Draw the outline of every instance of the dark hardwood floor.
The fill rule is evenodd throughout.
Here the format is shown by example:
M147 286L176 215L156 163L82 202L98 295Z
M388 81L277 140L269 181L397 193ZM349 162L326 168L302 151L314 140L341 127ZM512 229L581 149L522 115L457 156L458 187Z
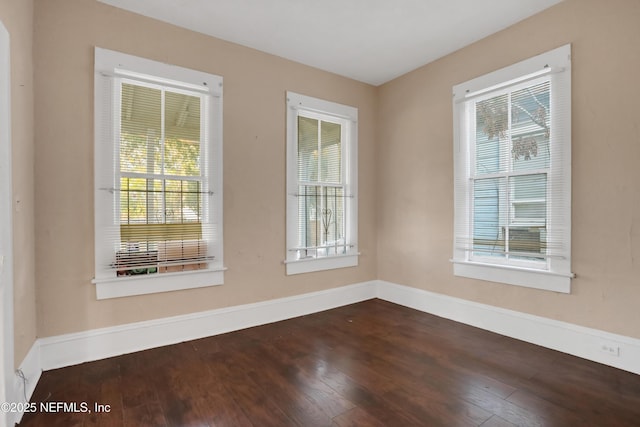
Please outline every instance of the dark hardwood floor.
M91 412L70 412L26 414L20 426L330 426L577 426L640 426L640 376L378 300L369 301L255 328L46 372L43 374L31 402L55 405L61 403L86 403ZM110 412L95 412L95 404L109 405Z

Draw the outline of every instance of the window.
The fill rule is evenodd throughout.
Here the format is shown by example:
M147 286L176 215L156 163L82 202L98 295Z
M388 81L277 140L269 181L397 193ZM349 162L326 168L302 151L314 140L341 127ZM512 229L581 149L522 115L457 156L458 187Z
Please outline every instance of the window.
M569 293L572 274L570 269L571 205L570 55L571 46L567 45L454 87L454 163L455 184L454 275Z
M95 238L96 283L98 299L223 284L222 243L222 79L214 75L160 63L96 47L95 58Z
M338 268L358 266L357 233L357 108L351 107L288 92L287 99L287 243L286 265L287 275Z

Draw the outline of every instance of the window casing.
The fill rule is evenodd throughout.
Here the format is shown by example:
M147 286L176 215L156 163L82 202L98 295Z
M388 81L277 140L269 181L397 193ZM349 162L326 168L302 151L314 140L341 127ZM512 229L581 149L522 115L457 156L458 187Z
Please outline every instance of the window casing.
M571 186L570 45L554 50L454 87L454 164L455 186L454 243L454 275L568 293L570 289L571 233Z
M357 108L347 106L289 92L287 98L287 245L286 263L287 275L338 268L356 266L358 262L357 235Z
M96 47L95 56L95 249L96 275L94 280L99 299L223 284L222 226L222 78L213 75L153 61Z

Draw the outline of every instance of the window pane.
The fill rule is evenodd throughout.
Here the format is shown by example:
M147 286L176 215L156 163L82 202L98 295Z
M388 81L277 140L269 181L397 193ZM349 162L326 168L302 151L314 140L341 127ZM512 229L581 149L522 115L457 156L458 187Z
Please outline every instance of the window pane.
M124 172L153 173L161 173L161 154L160 149L161 127L161 98L162 94L160 90L126 83L122 85L121 122L120 149L120 170Z
M177 180L167 180L165 183L165 207L166 223L174 223L201 222L202 208L202 200L198 182Z
M204 196L201 183L197 181L182 181L182 188L183 194L181 195L182 205L182 222L203 222L204 210Z
M506 225L505 216L506 188L506 179L502 178L492 178L490 179L479 179L474 182L474 197L473 204L474 208L473 229L473 242L474 254L485 256L504 256L504 226Z
M543 227L510 227L508 231L509 233L509 242L508 249L510 258L514 259L536 261L544 260L544 257L537 257L536 254L545 254L546 229Z
M546 224L547 174L536 174L534 175L529 175L510 177L510 183L511 187L512 221L516 223Z
M321 187L313 186L299 186L298 209L298 247L305 248L320 246L320 224L321 196ZM302 256L311 256L312 254L306 251ZM314 256L316 251L313 251Z
M480 175L494 173L506 170L508 163L505 156L501 156L508 133L508 96L505 94L476 103L476 142L475 146L476 168L476 174Z
M341 182L342 153L341 136L341 128L340 124L322 121L321 126L321 181L336 184Z
M543 201L539 202L537 201L532 201L518 202L514 201L514 222L539 222L544 223L546 215L546 203Z
M514 170L522 170L543 169L549 167L550 151L549 143L550 139L550 85L548 81L530 86L512 93L511 100L512 132L512 143L511 152L514 164Z
M204 204L200 181L168 180L164 181L159 179L129 178L122 177L121 181L120 200L120 224L133 224L137 223L148 224L180 223L191 222L202 222Z
M298 116L298 177L299 181L318 181L318 120Z
M545 259L534 255L538 253L542 254L546 253L545 243L546 239L547 193L547 174L536 174L532 175L510 177L511 195L511 225L509 229L508 249L511 258L525 260L542 260Z
M346 253L345 240L344 187L299 186L298 213L299 217L298 242L299 248L308 248L300 252L300 257L311 256L324 256Z
M164 157L166 174L182 176L200 176L200 97L166 91L165 96L165 150Z
M162 222L162 184L160 180L155 180L140 178L127 178L121 177L120 204L120 224L149 224Z
M344 235L344 192L342 187L325 187L323 197L323 207L321 212L322 232L322 243L326 248L323 255L332 255L344 253L344 246L345 242Z

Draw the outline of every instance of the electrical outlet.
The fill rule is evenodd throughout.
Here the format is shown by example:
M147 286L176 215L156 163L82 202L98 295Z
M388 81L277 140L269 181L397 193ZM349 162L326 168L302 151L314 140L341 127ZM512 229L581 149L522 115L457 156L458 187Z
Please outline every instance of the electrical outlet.
M611 343L607 343L603 342L600 346L600 350L604 353L614 356L619 357L620 353L620 348L617 344Z

